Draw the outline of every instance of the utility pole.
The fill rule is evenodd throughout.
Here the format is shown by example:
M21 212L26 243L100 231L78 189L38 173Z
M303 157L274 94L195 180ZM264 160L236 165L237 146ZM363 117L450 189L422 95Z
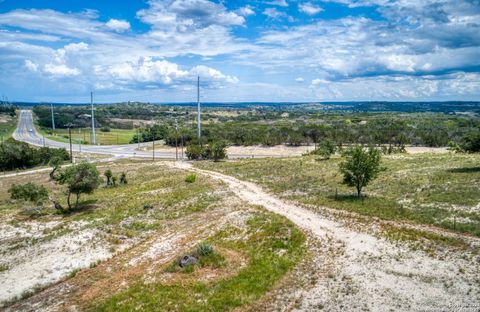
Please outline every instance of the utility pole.
M71 130L71 126L69 126L69 135L70 151L70 162L73 163L72 147L72 143Z
M175 121L175 140L176 156L176 161L178 161L178 124L176 118Z
M152 146L153 146L152 153L152 158L154 162L155 160L155 136L153 137Z
M51 116L52 130L55 130L55 125L54 114L53 103L51 103Z
M200 115L201 111L200 104L200 78L198 75L197 80L197 139L199 146L201 143L201 119Z
M91 92L91 108L92 126L92 144L94 145L96 144L95 129L95 120L94 113L93 96L93 92Z
M79 151L81 154L81 145L82 141L81 128L79 128Z
M182 131L181 140L181 158L183 162L184 156L184 136Z

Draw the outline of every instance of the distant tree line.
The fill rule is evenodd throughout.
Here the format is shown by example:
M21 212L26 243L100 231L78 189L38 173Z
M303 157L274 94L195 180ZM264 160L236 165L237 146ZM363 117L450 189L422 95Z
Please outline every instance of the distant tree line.
M282 144L297 146L308 144L315 145L325 141L332 142L336 145L349 144L362 144L385 145L387 149L402 148L406 145L416 145L434 147L447 146L450 141L460 142L472 133L480 132L480 124L464 125L457 123L445 124L430 122L411 124L400 121L376 120L366 124L353 123L344 121L331 124L295 124L291 123L269 124L231 122L227 123L207 124L202 127L202 143L207 144L211 142L222 141L232 145L257 145L272 146ZM173 126L165 125L155 125L140 130L138 135L134 136L131 143L144 142L155 140L165 140L166 144L173 146L182 141L186 145L196 142L196 130L194 126L177 130Z
M6 104L0 103L0 114L7 114L13 117L15 116L16 112L16 106L10 104Z
M336 145L357 143L362 144L387 145L388 149L399 148L405 145L418 145L434 147L446 146L451 142L461 142L467 134L480 131L480 118L473 116L461 116L436 113L410 113L396 114L392 113L338 112L324 112L296 109L281 111L270 107L265 108L250 108L249 110L229 109L230 114L223 114L211 108L204 110L202 117L202 144L219 141L223 141L230 145L260 145L271 146L281 144L293 146L308 144L317 144L328 139ZM97 105L96 116L97 128L133 128L133 120L155 120L156 124L137 129L139 133L132 138L131 143L165 140L168 145L196 143L195 114L191 114L193 108L145 104L119 104L115 105ZM60 106L55 108L56 127L61 128L70 125L77 127L91 127L90 106ZM34 111L41 126L51 127L50 106L35 106ZM175 128L175 119L179 125Z
M32 147L25 143L16 141L13 139L9 139L0 144L0 170L6 170L23 169L41 165L47 165L52 158L58 158L64 161L69 159L69 155L65 149L54 149L46 147L38 148Z

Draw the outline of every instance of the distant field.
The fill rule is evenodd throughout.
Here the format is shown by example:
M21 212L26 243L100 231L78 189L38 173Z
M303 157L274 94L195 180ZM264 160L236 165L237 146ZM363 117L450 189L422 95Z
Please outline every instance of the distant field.
M342 178L338 171L339 156L328 160L318 160L312 156L284 159L252 159L218 163L203 162L197 163L198 167L223 172L242 179L256 182L282 197L307 204L351 211L364 215L373 216L388 220L406 220L422 224L429 224L453 230L471 233L480 237L480 154L448 154L418 154L392 155L383 159L383 165L387 168L372 184L365 188L366 198L362 201L355 198L353 189L341 184Z
M103 132L99 130L96 131L96 143L102 145L106 145L129 144L135 133L135 130L116 129L111 129L110 132ZM49 128L40 128L36 127L45 137L56 141L63 142L69 142L68 129L56 129L53 131ZM91 144L91 129L86 128L80 129L72 129L72 142L77 143L87 144Z
M3 140L10 138L14 131L16 127L17 122L17 118L16 117L12 117L6 114L0 114L0 139Z

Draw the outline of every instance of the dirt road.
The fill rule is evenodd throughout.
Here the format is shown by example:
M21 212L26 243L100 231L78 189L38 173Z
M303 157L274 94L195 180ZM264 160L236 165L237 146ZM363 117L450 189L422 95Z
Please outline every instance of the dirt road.
M450 310L454 308L462 308L466 311L476 311L480 306L480 284L478 280L480 273L479 255L468 257L462 252L449 252L439 256L432 256L420 250L414 250L406 245L392 242L351 228L344 220L332 220L298 205L286 202L269 194L253 183L242 181L230 176L211 171L207 171L192 167L190 163L171 163L170 166L196 172L223 181L241 199L249 203L262 206L268 210L287 217L300 227L316 236L325 244L330 244L329 252L334 260L334 271L327 276L319 276L314 286L301 294L301 303L295 308L304 311L323 309L330 311L343 310L397 311L416 310Z

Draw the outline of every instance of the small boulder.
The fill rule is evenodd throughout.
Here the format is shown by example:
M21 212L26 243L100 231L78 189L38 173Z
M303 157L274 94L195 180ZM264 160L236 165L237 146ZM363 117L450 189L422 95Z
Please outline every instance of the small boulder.
M194 255L187 255L180 258L179 262L179 266L181 267L185 267L189 265L193 265L197 263L198 262L198 258Z
M153 205L149 204L144 204L143 208L145 209L143 210L148 210L153 209Z

